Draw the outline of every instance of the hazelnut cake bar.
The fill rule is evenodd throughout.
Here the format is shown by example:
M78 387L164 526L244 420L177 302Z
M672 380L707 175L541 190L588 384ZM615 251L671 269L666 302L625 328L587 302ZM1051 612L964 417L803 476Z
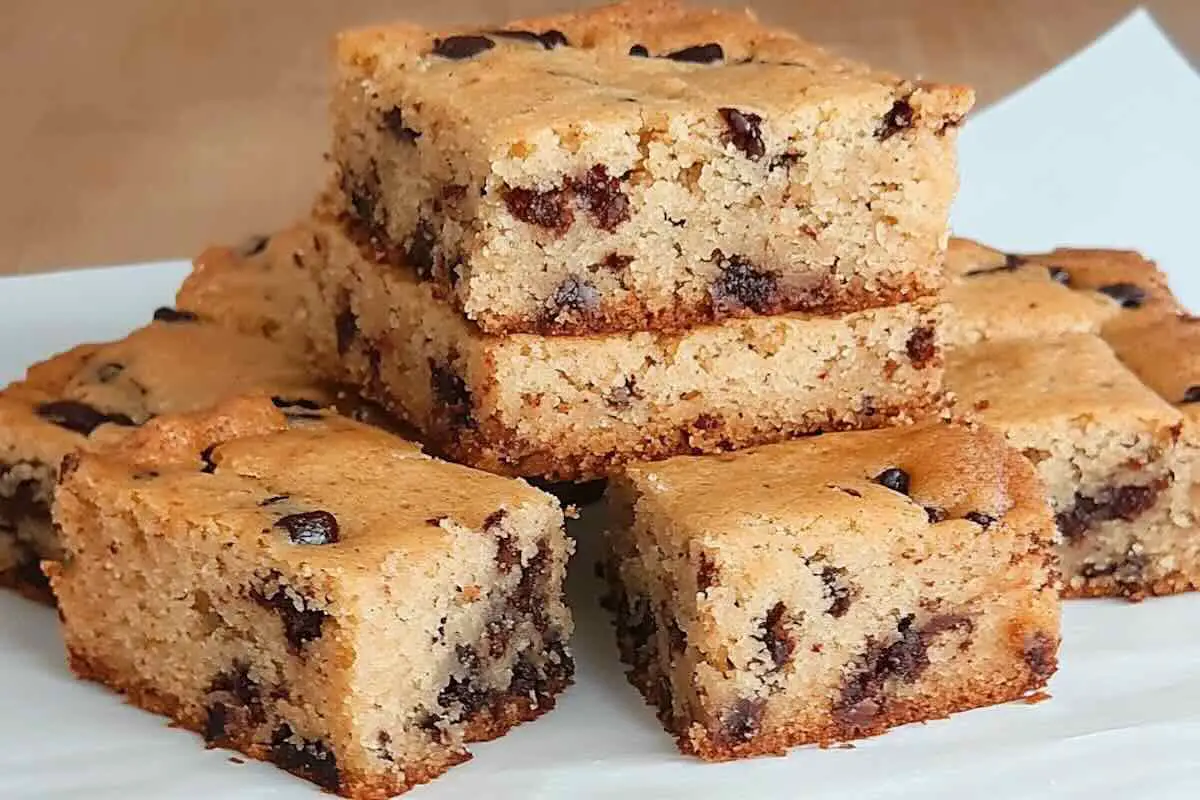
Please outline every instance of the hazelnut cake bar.
M24 379L0 390L0 584L36 599L51 602L39 561L58 558L60 550L50 512L58 466L67 453L122 435L158 415L206 408L226 397L250 391L262 391L276 396L282 404L323 405L333 400L328 391L314 382L304 364L268 341L200 320L193 313L166 308L157 310L154 322L117 342L83 345L31 367Z
M340 373L329 377L349 384L417 429L431 450L461 463L506 474L562 480L597 478L622 461L718 451L820 431L881 426L910 420L940 408L941 352L936 331L941 311L936 302L922 301L828 317L795 314L727 320L688 331L545 337L531 334L486 335L411 273L382 265L366 238L320 212L301 224L323 243L305 261L334 323L309 337L313 347L327 351L311 360L339 363ZM271 273L255 273L289 281L292 269L289 256ZM221 303L221 294L213 291L199 310ZM250 312L252 316L275 313L266 306ZM234 259L225 268L239 270Z
M348 798L386 798L428 781L471 756L463 743L490 739L549 710L571 679L574 666L566 646L573 624L561 592L569 546L558 501L528 485L426 457L415 444L326 411L284 414L267 398L242 396L205 412L159 417L110 446L67 457L56 496L55 519L62 528L64 559L48 565L73 672L123 693L134 703L202 734L209 744L230 747L267 761Z
M368 228L401 268L411 270L487 333L589 333L689 327L725 317L795 311L828 314L891 305L933 295L940 287L948 210L957 186L955 151L957 129L974 100L967 88L906 80L829 54L785 31L763 26L748 12L687 8L672 0L637 1L513 23L496 30L431 31L403 23L345 32L338 39L332 152L343 209Z
M614 528L607 536L607 573L622 658L630 665L629 675L684 751L712 761L781 752L794 745L839 741L877 734L893 726L1014 699L1044 685L1056 669L1060 622L1052 520L1032 466L992 431L955 424L934 424L905 429L833 434L712 457L680 457L657 463L628 465L609 482Z
M1009 443L1034 463L1044 483L1059 531L1064 596L1122 596L1133 600L1200 588L1200 530L1192 497L1198 444L1183 415L1136 378L1101 339L1091 334L1068 334L1056 338L989 342L950 351L947 367L947 388L957 396L963 411L973 411L981 421L1002 431Z

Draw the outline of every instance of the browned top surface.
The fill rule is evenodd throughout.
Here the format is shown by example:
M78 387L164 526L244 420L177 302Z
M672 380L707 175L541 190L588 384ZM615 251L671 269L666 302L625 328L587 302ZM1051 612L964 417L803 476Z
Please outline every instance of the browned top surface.
M569 0L340 0L275 0L166 3L149 0L51 0L0 4L0 87L7 114L0 128L0 170L7 191L0 196L0 274L74 265L189 256L210 242L233 240L281 225L307 206L323 174L329 43L334 30L404 17L428 24L491 22L587 5ZM984 104L1023 84L1081 47L1137 4L1131 0L1009 0L1003 3L920 0L758 0L754 4L764 20L794 27L807 37L891 70L975 85ZM1192 0L1151 0L1146 4L1190 56L1200 58L1200 5Z

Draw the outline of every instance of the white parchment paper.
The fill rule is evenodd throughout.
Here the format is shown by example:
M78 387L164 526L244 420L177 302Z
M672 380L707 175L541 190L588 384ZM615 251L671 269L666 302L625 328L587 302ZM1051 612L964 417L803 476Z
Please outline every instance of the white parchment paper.
M1050 685L1051 700L1034 705L1012 704L904 728L844 750L797 749L787 757L709 766L680 756L638 694L625 682L606 619L595 606L592 531L601 521L585 519L575 530L581 544L568 587L577 613L577 684L562 697L558 710L496 742L476 746L476 759L409 795L416 798L835 798L1200 798L1200 595L1160 599L1136 605L1104 601L1073 602L1066 607L1061 669ZM1038 249L1069 243L1136 247L1161 261L1182 297L1200 306L1200 277L1195 274L1193 197L1200 180L1200 80L1146 15L1138 13L1057 70L968 122L962 138L964 190L954 212L957 231L1009 249ZM64 666L54 613L0 592L0 798L286 798L318 795L313 787L265 764L231 764L229 751L204 751L199 738L128 706L101 688L71 680ZM0 381L18 378L27 363L82 341L115 337L148 319L154 306L169 303L186 266L180 263L0 280Z

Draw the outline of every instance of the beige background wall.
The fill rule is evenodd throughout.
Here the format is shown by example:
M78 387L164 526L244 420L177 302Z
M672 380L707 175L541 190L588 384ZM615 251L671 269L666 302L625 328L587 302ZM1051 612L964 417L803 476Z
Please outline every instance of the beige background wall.
M0 128L0 273L191 255L208 242L231 240L280 225L304 208L323 174L327 47L331 33L342 27L402 17L428 22L491 21L587 4L563 0L8 0L0 3L0 95L5 113ZM1079 48L1137 4L1120 0L759 0L754 4L763 18L798 29L811 38L887 68L976 85L983 104L1024 83ZM1153 0L1146 4L1194 61L1200 54L1200 0Z

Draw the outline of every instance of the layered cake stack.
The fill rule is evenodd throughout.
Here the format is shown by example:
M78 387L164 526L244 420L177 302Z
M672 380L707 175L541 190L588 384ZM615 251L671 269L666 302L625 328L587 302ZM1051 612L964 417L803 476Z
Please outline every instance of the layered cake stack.
M72 668L201 733L351 797L384 797L430 779L471 756L467 747L548 711L572 679L571 618L561 590L570 553L560 501L516 478L574 482L608 479L607 502L583 510L603 517L606 596L629 675L684 751L712 761L781 752L796 744L835 742L1018 697L1044 686L1057 667L1060 587L1070 596L1163 594L1197 587L1200 573L1194 480L1200 376L1186 349L1196 331L1153 266L1131 254L1074 251L1015 256L947 237L947 213L956 189L955 134L973 99L968 89L900 79L830 55L745 13L687 9L667 0L643 0L497 27L436 31L400 24L344 33L337 39L331 180L307 217L274 235L204 252L171 308L121 342L84 346L39 365L0 395L0 581L59 604Z

